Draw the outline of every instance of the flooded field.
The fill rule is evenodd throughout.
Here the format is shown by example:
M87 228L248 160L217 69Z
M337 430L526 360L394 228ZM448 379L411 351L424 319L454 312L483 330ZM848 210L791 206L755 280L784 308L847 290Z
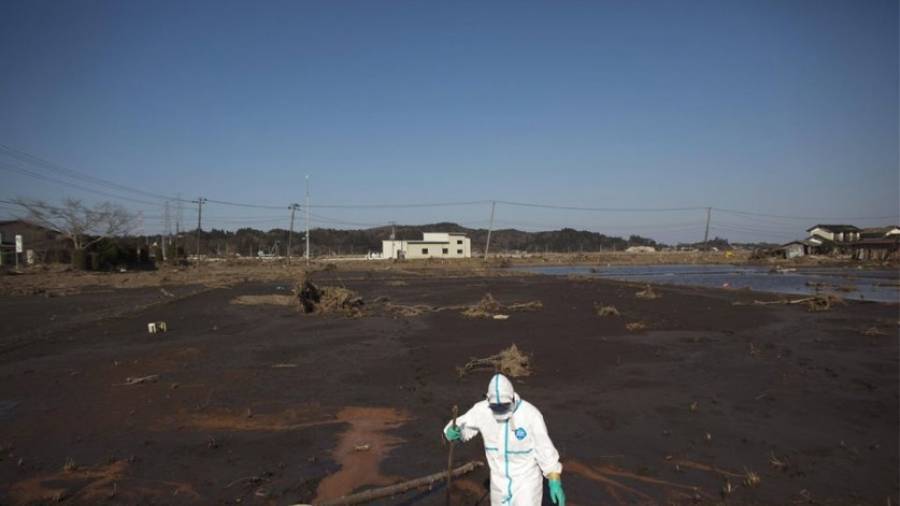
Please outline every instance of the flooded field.
M292 278L205 289L177 286L91 290L48 298L43 294L0 296L5 315L0 357L0 504L312 504L445 471L449 454L439 435L455 404L464 410L483 397L490 370L473 369L460 377L460 368L476 358L490 357L513 344L529 357L530 376L514 380L522 397L539 406L562 459L568 506L647 504L720 504L725 490L728 504L898 504L898 393L897 306L849 301L818 312L801 305L754 305L758 292L657 285L651 298L631 284L604 278L525 275L503 269L504 276L487 276L337 271L314 273L313 279L320 287L341 286L360 294L367 311L305 314L283 301ZM482 467L453 481L453 506L486 505L488 470ZM446 486L439 484L370 503L374 506L445 506ZM485 459L484 444L478 439L455 447L455 465ZM146 322L167 322L168 332L148 334ZM507 316L501 320L468 310L474 307Z
M822 292L838 293L845 299L900 303L900 270L862 270L843 268L828 268L773 270L768 267L721 265L644 265L640 266L617 266L601 267L579 266L524 267L519 270L535 273L553 275L582 275L628 281L717 288L747 289L764 292L805 295L812 295L818 290Z

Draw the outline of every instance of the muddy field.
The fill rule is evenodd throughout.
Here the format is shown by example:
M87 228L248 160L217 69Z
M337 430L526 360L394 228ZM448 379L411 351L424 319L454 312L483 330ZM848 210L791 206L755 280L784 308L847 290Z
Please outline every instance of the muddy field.
M520 394L541 408L564 465L563 479L570 505L679 503L786 504L898 504L898 383L898 305L856 302L813 313L803 305L752 305L752 300L775 297L736 291L660 287L654 299L635 296L644 288L617 282L517 275L491 276L385 271L315 273L318 285L342 285L359 293L367 303L354 314L301 314L290 302L293 273L275 271L260 281L229 277L226 283L152 283L132 288L87 287L56 294L52 279L30 295L0 295L0 504L276 504L311 503L447 469L447 450L439 434L455 403L464 410L483 396L490 372L474 372L460 378L456 370L471 358L489 356L513 344L531 355L532 374L515 382ZM508 320L463 317L463 309L488 293L502 303L540 301L543 307L508 313ZM455 505L488 504L483 468L455 482ZM388 499L377 504L445 504L443 486ZM479 439L457 448L456 463L484 458ZM169 332L148 334L147 322L165 321ZM612 305L620 315L598 316L598 308ZM419 306L419 311L400 311L391 306Z

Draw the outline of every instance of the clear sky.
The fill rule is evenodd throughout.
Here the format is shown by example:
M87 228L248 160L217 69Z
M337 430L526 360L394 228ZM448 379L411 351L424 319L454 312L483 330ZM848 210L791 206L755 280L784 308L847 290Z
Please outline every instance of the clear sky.
M407 203L494 199L597 207L658 208L706 206L788 216L842 218L898 216L898 1L797 1L385 2L69 1L0 1L0 143L85 173L156 193L285 206L303 199L305 174L311 175L313 203ZM532 230L566 225L617 234L633 232L669 241L702 239L705 211L658 213L600 213L497 206L497 224ZM363 223L453 221L486 227L489 205L442 208L315 210L320 219ZM787 240L816 221L713 214L713 233L737 240ZM0 197L104 198L7 170L0 170ZM212 226L287 226L287 212L211 205L205 210ZM147 231L158 230L162 207L125 202L145 212ZM0 156L0 169L17 163Z

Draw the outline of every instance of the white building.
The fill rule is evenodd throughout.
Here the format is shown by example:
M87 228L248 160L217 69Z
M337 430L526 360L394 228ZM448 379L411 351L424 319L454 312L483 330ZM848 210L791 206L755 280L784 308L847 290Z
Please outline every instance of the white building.
M471 258L471 240L463 233L445 233L425 232L421 240L383 240L382 259L411 259L434 258Z
M860 236L860 229L852 225L830 225L818 224L806 230L811 237L819 237L835 243L845 243L859 240Z

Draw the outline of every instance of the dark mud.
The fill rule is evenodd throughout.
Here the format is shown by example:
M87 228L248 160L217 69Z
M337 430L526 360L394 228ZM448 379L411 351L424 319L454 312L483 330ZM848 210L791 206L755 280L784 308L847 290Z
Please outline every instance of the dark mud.
M617 282L556 279L537 276L476 278L406 277L398 284L390 272L335 276L323 272L317 282L346 285L369 300L386 295L394 303L439 306L474 304L488 291L501 301L541 300L542 311L512 314L508 320L466 319L456 311L431 312L412 317L372 316L356 318L299 315L292 307L229 304L240 295L282 294L278 283L257 283L161 297L155 288L54 297L20 296L0 299L5 325L0 345L0 503L131 504L306 503L445 470L447 451L439 435L454 403L465 409L482 397L489 375L476 373L458 379L455 369L471 358L489 356L514 343L533 356L533 375L515 383L521 394L540 408L563 458L565 487L572 505L655 503L784 503L898 504L898 306L855 302L818 314L797 306L734 306L760 296L737 291L661 287L659 300L636 299L638 287ZM459 479L454 502L471 505L483 494L486 469ZM440 487L386 500L379 504L444 504L444 490ZM456 448L457 463L484 457L478 440ZM596 317L594 303L617 306L620 317ZM157 382L124 386L125 378L158 374ZM169 333L147 334L146 322L167 321ZM648 330L628 332L627 323L643 322ZM863 334L874 325L883 335Z

